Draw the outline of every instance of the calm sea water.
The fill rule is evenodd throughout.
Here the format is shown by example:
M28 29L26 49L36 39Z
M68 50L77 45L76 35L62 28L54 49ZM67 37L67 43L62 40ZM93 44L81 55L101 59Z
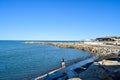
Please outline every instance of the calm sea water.
M42 74L43 73L55 68L59 66L60 68L61 64L61 59L64 58L66 62L69 62L78 58L80 58L82 59L86 57L90 56L92 55L87 52L81 51L82 50L71 49L61 48L53 46L48 45L26 44L21 43L24 41L0 41L0 80L29 80L34 78Z

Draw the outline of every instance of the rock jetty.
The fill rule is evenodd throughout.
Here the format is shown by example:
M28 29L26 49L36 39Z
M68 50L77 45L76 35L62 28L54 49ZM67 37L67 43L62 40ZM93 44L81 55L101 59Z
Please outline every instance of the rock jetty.
M87 51L91 53L96 54L94 55L101 57L98 59L104 59L117 57L118 53L119 49L120 51L120 46L108 45L103 44L99 44L99 43L94 45L92 44L86 44L83 42L24 42L24 44L43 44L56 46L62 48L72 48L82 50Z

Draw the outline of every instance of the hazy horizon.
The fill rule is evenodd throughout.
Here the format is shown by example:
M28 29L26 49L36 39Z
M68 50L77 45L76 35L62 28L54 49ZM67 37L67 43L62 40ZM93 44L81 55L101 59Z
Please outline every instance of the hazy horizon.
M44 40L40 39L42 40L34 39L19 39L21 40L17 39L5 39L7 40L1 39L0 41L77 41L90 40L98 38L99 38L101 37L98 37L89 39L85 39L73 40L75 39L71 40L73 39L69 40L66 39L60 40L55 39L57 40L50 39L48 40ZM115 37L113 36L100 36L103 37ZM120 37L120 36L118 36L116 37Z

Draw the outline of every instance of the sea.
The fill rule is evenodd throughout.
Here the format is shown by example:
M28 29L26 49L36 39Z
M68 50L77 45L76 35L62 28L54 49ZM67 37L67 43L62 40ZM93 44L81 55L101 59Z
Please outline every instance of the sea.
M59 67L61 67L61 59L64 58L66 63L66 64L74 61L78 59L81 60L82 60L88 57L93 56L88 52L87 52L80 50L69 48L60 48L55 46L39 44L26 44L22 43L25 41L5 40L1 40L0 43L0 80L32 80L37 77L43 74L55 69ZM62 42L64 42L63 40Z

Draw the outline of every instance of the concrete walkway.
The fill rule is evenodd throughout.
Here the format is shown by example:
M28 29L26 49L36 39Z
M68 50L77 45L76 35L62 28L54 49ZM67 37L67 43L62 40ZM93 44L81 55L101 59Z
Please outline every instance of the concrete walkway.
M84 65L88 63L93 62L97 59L99 58L96 56L94 56L90 58L83 61L81 61L66 68L65 71L67 74L69 78L71 78L75 77L75 75L73 71L74 69L79 68Z
M93 62L97 59L99 58L95 56L93 57L92 57L83 61L81 61L66 68L65 69L65 73L67 73L68 77L71 78L75 76L75 74L71 71L82 66L88 63ZM48 75L54 74L56 72L62 70L62 68L58 68L60 69L57 69L45 74L34 79L35 80L40 80L44 78Z
M57 69L52 71L43 75L36 78L33 80L40 80L44 78L48 75L54 74L56 72L61 70L63 68L59 68Z

